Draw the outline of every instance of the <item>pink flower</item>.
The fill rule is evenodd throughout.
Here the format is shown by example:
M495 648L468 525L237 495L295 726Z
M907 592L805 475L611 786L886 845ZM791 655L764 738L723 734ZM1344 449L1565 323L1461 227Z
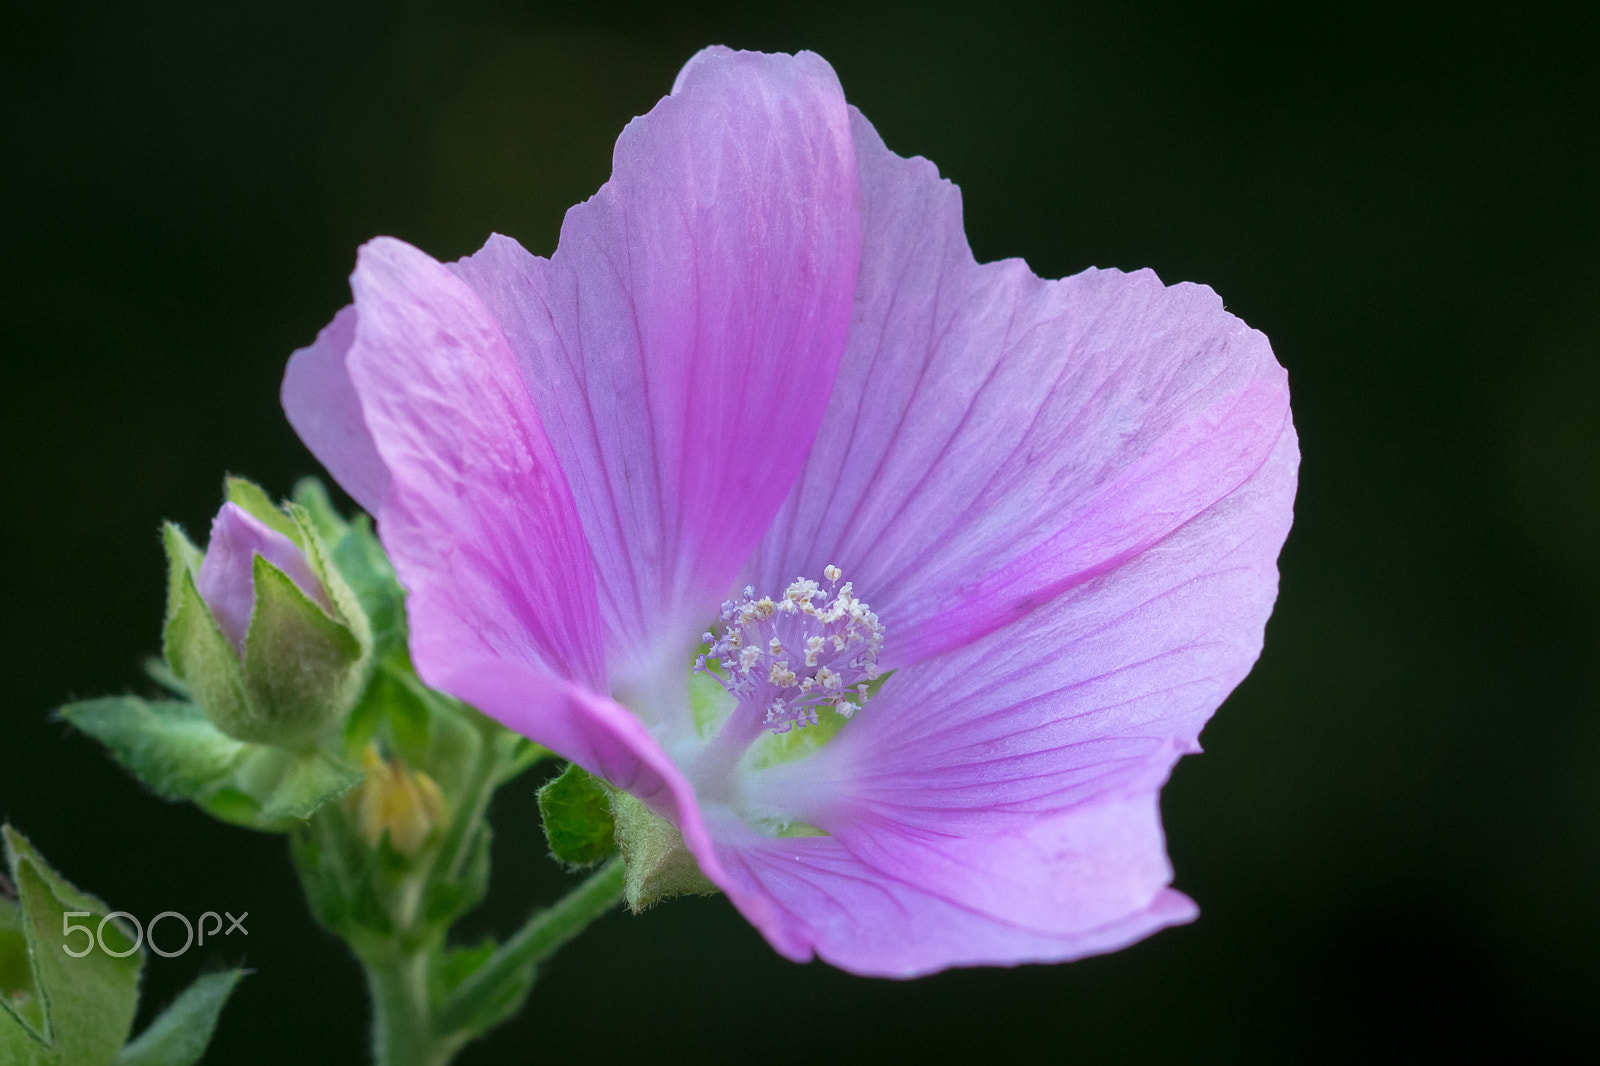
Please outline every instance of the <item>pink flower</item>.
M413 657L422 676L638 797L675 826L701 869L781 953L868 974L910 976L954 965L1062 960L1116 949L1197 913L1170 885L1157 799L1172 766L1256 658L1276 591L1275 559L1289 527L1298 456L1284 373L1266 343L1200 285L1165 286L1150 272L1089 271L1061 281L1038 280L1020 260L976 265L963 236L959 195L928 162L889 153L820 57L734 53L718 47L692 59L668 96L620 135L610 182L566 216L557 252L547 261L498 236L472 257L447 266L392 238L365 245L352 280L355 302L290 362L282 394L291 423L338 480L373 514L409 595Z

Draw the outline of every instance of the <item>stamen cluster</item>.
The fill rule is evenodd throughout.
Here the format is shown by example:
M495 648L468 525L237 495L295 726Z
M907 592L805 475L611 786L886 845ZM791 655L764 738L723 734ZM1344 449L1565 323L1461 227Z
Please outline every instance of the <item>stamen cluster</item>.
M868 698L868 684L880 675L875 661L884 641L884 627L866 603L857 598L836 565L824 569L824 582L798 577L779 598L755 597L754 588L747 585L740 597L722 604L720 635L709 631L701 638L712 646L696 660L695 670L712 674L741 705L759 708L772 732L779 735L818 722L817 708L826 704L848 719Z

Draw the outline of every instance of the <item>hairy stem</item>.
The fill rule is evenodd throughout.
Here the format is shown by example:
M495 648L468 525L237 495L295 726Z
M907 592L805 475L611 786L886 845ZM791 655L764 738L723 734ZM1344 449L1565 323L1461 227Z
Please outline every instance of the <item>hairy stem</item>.
M428 963L431 950L406 951L392 950L363 956L373 1008L373 1060L376 1066L446 1066L464 1041L461 1037L441 1039L434 1034L428 991Z

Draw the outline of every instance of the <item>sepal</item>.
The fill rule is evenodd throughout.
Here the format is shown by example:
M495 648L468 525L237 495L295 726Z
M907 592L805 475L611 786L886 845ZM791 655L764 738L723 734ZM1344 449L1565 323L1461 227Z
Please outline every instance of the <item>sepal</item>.
M680 895L710 895L720 891L703 873L688 850L678 829L627 792L612 789L611 808L616 827L616 841L626 866L624 893L630 909L637 913L662 900Z
M334 619L306 595L285 572L258 555L252 560L256 597L245 646L243 676L248 718L217 724L236 737L291 748L311 746L337 726L358 698L364 681L366 649L350 627Z
M304 516L304 523L314 530L341 580L352 594L354 602L369 621L374 661L381 661L393 651L404 647L406 640L404 594L393 569L373 530L371 519L363 513L348 522L334 508L321 482L314 478L305 478L296 484L292 496L293 504ZM342 604L342 598L335 593L335 601Z
M224 492L226 500L238 506L270 528L286 536L304 551L307 546L301 540L296 524L274 504L264 489L247 479L234 475L227 475L224 482Z
M199 705L219 728L238 739L250 741L254 716L245 687L243 668L236 652L199 593L195 578L198 569L186 567L173 575L167 622L163 633L165 657L174 674L187 685ZM172 536L168 535L169 560L176 565Z

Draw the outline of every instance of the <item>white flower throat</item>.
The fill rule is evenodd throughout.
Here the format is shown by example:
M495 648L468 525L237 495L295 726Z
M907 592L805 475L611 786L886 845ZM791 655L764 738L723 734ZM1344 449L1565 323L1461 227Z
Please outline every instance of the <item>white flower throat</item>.
M746 712L753 708L774 735L817 724L819 707L828 706L847 719L868 699L869 683L878 679L877 656L884 642L884 627L865 601L858 599L836 565L824 568L824 582L799 577L777 598L756 598L754 587L747 586L740 597L721 605L721 633L706 632L702 639L711 647L695 661L695 671L713 676Z

